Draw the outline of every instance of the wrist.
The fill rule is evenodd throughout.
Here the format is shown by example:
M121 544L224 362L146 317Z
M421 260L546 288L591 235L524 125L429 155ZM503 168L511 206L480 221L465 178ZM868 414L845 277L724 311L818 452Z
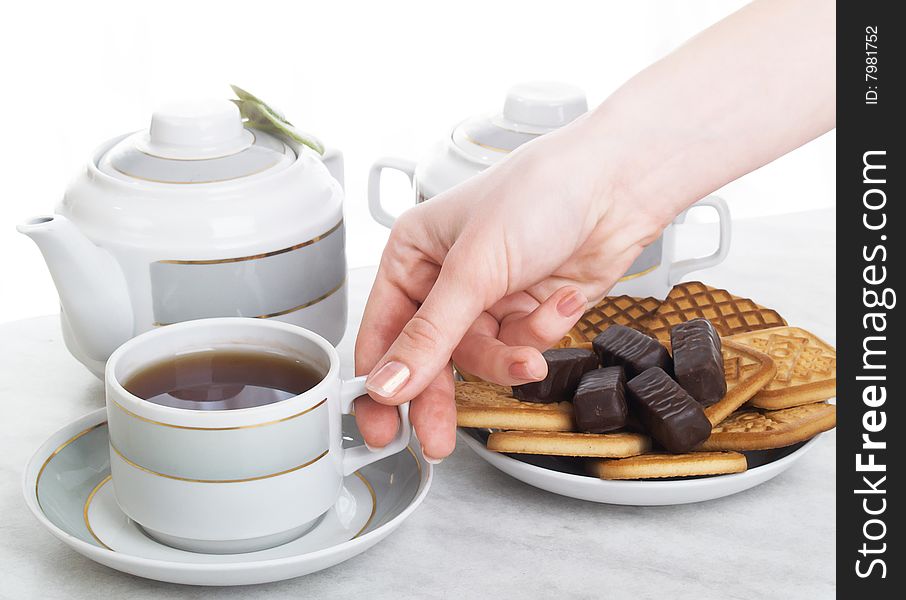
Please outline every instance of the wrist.
M644 140L639 129L630 124L627 113L609 100L573 123L576 129L568 132L574 138L577 155L578 166L573 172L584 179L579 182L579 189L590 198L599 217L634 233L642 246L655 240L683 208L674 191L659 182L660 174L648 140Z

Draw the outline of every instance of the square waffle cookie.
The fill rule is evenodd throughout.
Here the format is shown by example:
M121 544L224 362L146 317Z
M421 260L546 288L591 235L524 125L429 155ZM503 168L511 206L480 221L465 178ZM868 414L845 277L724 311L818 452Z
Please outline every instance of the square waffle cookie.
M834 348L808 331L794 327L780 327L736 335L731 338L733 342L758 350L770 356L776 365L776 373L771 381L750 400L749 404L758 408L777 409L824 401L836 395L836 353Z
M700 282L689 282L676 285L655 312L642 320L641 325L652 335L663 342L669 341L671 328L677 324L697 318L707 318L723 338L736 334L787 325L786 321L775 311L761 306L749 299L735 296L725 290L710 287Z
M594 337L611 325L618 324L633 328L644 333L649 333L642 323L660 306L661 301L652 297L639 298L625 295L619 296L608 296L587 311L561 341L557 347L569 347L592 341Z

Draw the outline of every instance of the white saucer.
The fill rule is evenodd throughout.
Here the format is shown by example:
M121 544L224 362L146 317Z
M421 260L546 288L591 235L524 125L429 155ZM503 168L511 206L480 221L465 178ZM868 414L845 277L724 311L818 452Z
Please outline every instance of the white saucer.
M604 480L584 474L578 460L547 456L504 454L486 449L487 429L459 428L459 437L480 457L501 471L532 486L568 497L601 503L636 506L654 506L684 504L711 500L727 496L746 490L770 480L789 468L814 446L820 435L807 442L773 450L744 453L749 461L749 469L741 473L713 476L640 481Z
M221 555L187 552L161 544L148 536L120 510L114 498L109 477L109 458L105 409L100 409L85 416L57 432L41 446L26 467L23 484L27 504L39 521L55 536L81 554L109 567L143 577L169 582L202 585L240 585L275 581L300 576L332 566L363 552L393 532L422 502L431 484L433 470L416 448L377 462L346 478L340 499L316 525L301 537L280 546L252 553ZM353 444L362 443L352 418L344 418L344 438Z

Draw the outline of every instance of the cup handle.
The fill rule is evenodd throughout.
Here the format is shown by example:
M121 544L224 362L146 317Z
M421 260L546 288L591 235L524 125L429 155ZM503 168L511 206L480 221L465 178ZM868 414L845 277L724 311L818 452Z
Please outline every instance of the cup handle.
M381 175L384 169L394 169L402 172L408 176L410 184L414 183L414 178L416 163L407 159L388 157L384 157L377 160L370 168L368 183L368 200L370 213L377 222L391 229L397 217L387 211L382 204L380 188Z
M704 206L712 207L718 213L719 223L719 245L715 252L706 256L678 261L671 265L668 272L668 281L670 286L674 285L688 273L710 267L721 263L726 257L729 251L731 240L731 218L727 202L718 196L708 196L694 204L684 211L675 219L673 223L684 223L687 212L693 208Z
M406 448L409 443L412 429L409 419L409 406L408 402L398 406L400 421L400 429L396 437L385 447L372 451L363 445L345 450L342 463L344 477L367 465L397 453ZM362 376L349 380L342 380L341 385L340 398L342 414L351 414L353 403L356 398L367 394L365 383L366 377Z

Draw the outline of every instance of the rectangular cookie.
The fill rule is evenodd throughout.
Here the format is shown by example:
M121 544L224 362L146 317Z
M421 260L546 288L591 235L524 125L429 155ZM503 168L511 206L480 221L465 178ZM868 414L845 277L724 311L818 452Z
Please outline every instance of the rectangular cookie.
M776 374L749 402L752 406L768 409L778 409L824 401L836 396L836 352L834 348L813 334L801 328L786 326L741 334L730 337L732 341L757 350L770 356L776 365Z
M643 434L625 432L598 434L534 431L503 431L490 433L487 443L487 449L494 451L507 453L532 454L577 457L625 457L639 455L651 449L651 439Z
M486 382L472 382L456 381L455 386L455 398L457 409L457 426L496 429L537 430L550 431L571 431L575 429L572 404L568 402L542 404L521 402L512 397L509 388Z
M698 450L731 450L740 451L763 450L784 447L810 439L816 435L835 427L836 423L836 406L824 403L814 403L774 411L746 410L737 412L713 428L710 437L702 443Z
M589 473L602 479L615 480L664 478L726 474L742 472L748 468L745 456L736 452L694 452L682 454L651 453L633 457L613 460L589 460L587 466Z

